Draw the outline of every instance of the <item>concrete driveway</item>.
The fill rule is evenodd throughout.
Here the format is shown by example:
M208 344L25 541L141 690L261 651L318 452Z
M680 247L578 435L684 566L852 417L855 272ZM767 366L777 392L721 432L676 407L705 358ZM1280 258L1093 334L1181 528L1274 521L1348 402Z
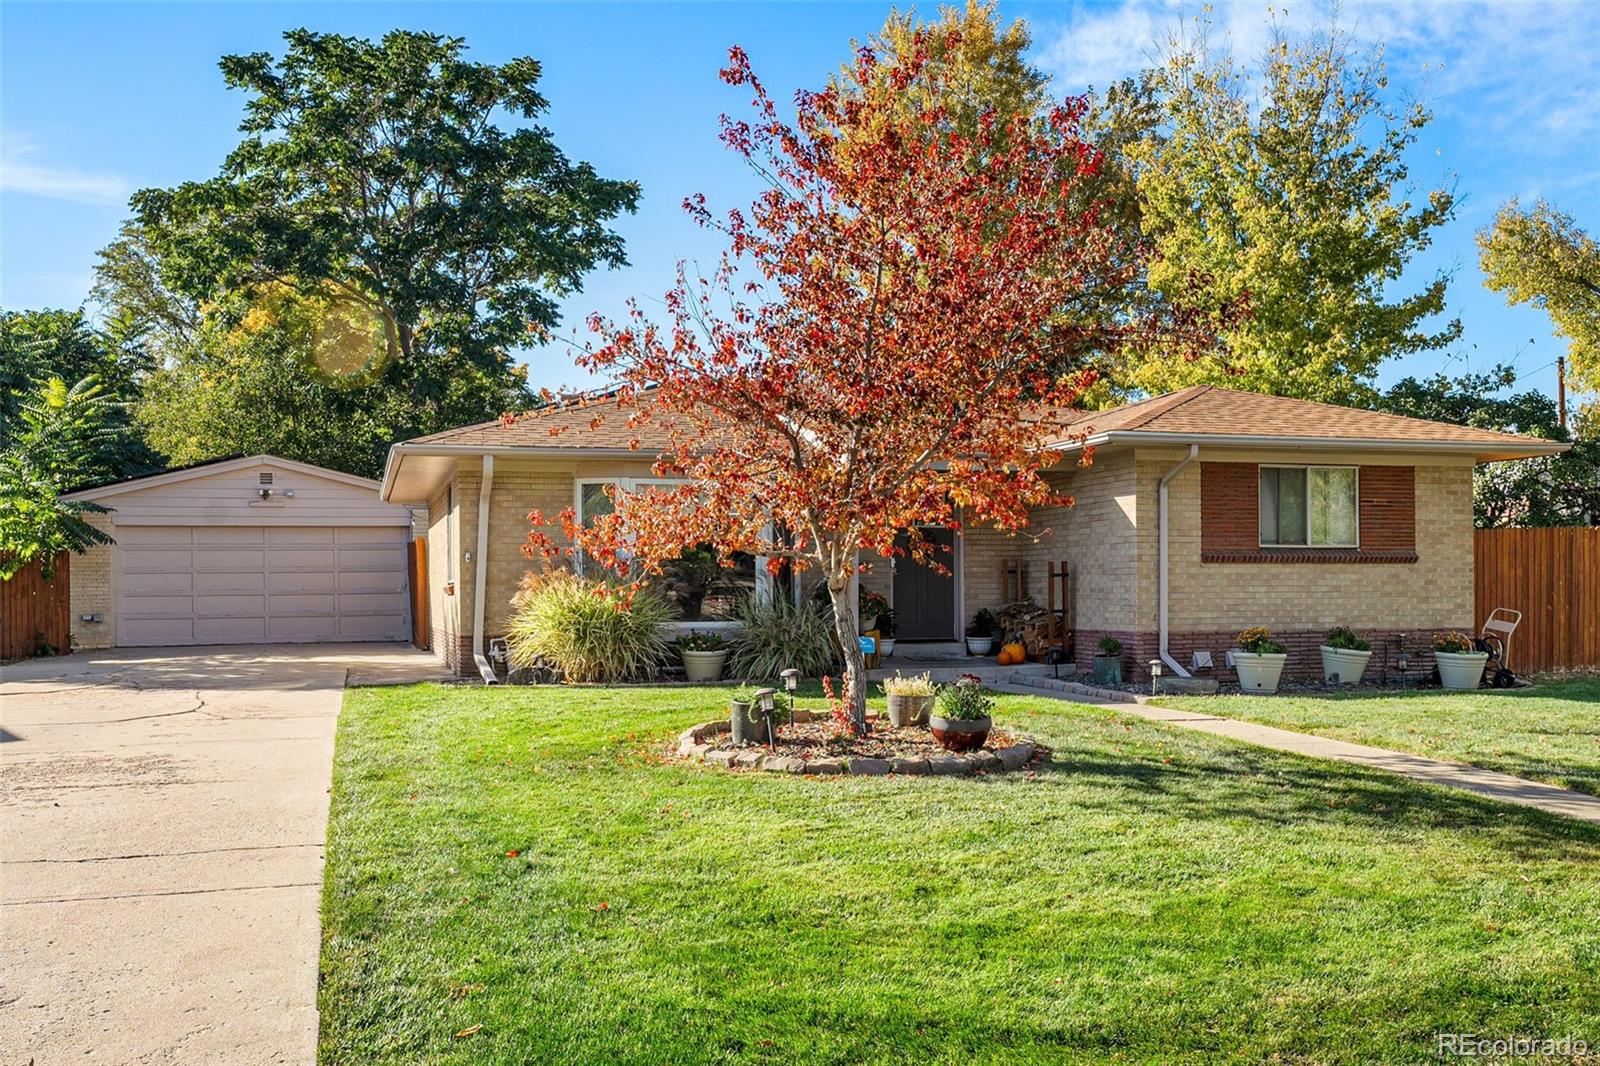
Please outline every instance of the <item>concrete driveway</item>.
M0 1063L313 1063L316 1050L320 891L334 733L347 673L373 679L422 679L437 670L431 656L400 645L277 646L93 651L0 669Z

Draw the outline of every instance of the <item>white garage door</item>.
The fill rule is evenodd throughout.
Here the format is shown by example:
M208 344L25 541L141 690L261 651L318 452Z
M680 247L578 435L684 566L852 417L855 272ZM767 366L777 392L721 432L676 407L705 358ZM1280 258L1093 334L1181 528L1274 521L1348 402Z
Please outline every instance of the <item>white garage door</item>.
M406 528L399 527L355 527L127 526L116 529L118 643L125 646L385 640L407 640Z

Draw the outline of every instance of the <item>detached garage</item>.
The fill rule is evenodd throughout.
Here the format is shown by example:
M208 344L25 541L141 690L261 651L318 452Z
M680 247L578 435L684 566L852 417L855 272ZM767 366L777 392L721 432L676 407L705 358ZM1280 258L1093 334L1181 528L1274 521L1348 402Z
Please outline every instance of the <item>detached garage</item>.
M374 641L410 639L406 548L412 531L409 508L381 502L376 481L271 456L262 455L209 463L73 493L66 498L96 502L112 512L90 518L116 540L115 546L94 549L73 563L70 589L73 639L79 647Z

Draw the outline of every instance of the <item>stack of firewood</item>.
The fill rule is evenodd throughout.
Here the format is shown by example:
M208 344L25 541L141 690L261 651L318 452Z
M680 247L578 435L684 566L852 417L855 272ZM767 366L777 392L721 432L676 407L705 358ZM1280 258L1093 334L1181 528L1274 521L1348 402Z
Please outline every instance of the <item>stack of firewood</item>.
M1048 610L1026 599L1008 604L996 613L998 627L1003 643L1021 643L1031 659L1043 655L1044 649L1055 644L1055 620Z

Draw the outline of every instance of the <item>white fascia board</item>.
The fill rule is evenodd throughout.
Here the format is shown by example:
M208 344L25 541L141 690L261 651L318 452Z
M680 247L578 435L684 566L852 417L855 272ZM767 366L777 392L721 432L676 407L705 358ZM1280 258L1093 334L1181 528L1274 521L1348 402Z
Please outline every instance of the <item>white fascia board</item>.
M1531 439L1499 446L1485 442L1396 440L1372 438L1297 437L1239 434L1200 434L1135 431L1109 431L1091 435L1082 441L1062 441L1050 446L1051 450L1074 451L1087 446L1099 447L1118 444L1143 445L1186 445L1194 444L1228 447L1248 447L1283 450L1349 450L1454 454L1478 456L1497 456L1509 452L1516 458L1556 455L1571 449L1571 443Z

